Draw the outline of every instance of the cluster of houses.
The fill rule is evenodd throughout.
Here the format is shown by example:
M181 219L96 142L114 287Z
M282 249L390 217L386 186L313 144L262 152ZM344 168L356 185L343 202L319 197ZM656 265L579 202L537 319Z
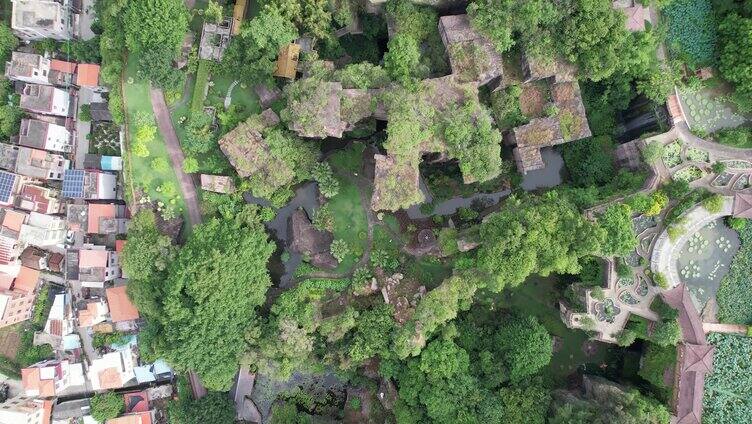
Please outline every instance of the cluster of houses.
M129 216L119 179L122 157L112 153L104 154L91 144L93 131L100 126L116 127L108 111L106 89L99 83L99 65L73 62L35 53L29 45L22 45L5 64L5 78L12 82L23 116L18 134L0 143L0 328L30 320L37 304L48 304L49 312L44 327L34 334L34 345L51 345L55 357L21 369L21 392L0 405L0 424L22 423L97 423L90 415L89 399L93 393L116 389L134 388L123 397L125 415L107 424L148 424L160 421L161 410L151 406L172 396L172 387L158 384L172 381L172 370L163 362L145 363L140 359L136 335L141 323L138 311L126 295L127 281L119 265L119 256L124 246ZM81 1L13 0L11 25L15 34L25 42L49 38L61 41L79 37L83 13ZM114 145L119 147L122 137L116 129ZM41 292L49 297L36 299Z

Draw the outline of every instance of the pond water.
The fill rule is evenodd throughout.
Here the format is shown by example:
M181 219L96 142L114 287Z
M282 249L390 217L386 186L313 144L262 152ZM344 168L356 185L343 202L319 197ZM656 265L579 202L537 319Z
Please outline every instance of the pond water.
M408 215L411 219L421 219L430 217L435 215L446 216L456 213L458 209L471 207L474 201L483 199L489 207L496 204L503 198L509 195L511 191L506 189L497 192L489 193L478 193L468 197L457 196L439 203L435 205L433 211L429 214L423 213L420 209L420 205L414 205L406 210ZM431 203L433 200L432 194L421 177L420 182L420 187L426 198L425 203Z
M549 188L559 185L562 181L562 174L564 166L564 162L560 153L555 148L542 148L541 153L545 166L543 169L532 171L524 175L520 187L526 191L530 191L542 188Z
M726 225L722 218L711 222L689 237L687 241L681 248L676 265L681 280L687 283L690 290L702 307L714 296L722 279L729 270L729 266L740 245L740 241L737 233Z
M314 210L319 206L317 186L315 182L309 182L302 185L295 190L295 195L287 205L277 211L275 218L265 224L277 244L277 250L268 265L273 282L278 282L279 287L286 288L291 283L294 272L302 261L302 255L288 250L290 236L288 222L291 215L299 208L303 208L308 213L309 217L313 215ZM249 203L269 207L270 203L265 199L255 197L248 193L244 193L244 199ZM288 252L289 258L285 263L281 259L283 252Z

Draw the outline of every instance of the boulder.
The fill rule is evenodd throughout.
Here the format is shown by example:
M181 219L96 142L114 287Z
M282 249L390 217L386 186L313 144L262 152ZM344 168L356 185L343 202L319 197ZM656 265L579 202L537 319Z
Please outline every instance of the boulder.
M336 259L330 254L330 246L333 240L333 236L330 233L316 229L306 213L303 209L297 209L291 216L288 223L291 236L291 240L290 249L309 258L312 265L320 268L333 269L337 267L338 263Z

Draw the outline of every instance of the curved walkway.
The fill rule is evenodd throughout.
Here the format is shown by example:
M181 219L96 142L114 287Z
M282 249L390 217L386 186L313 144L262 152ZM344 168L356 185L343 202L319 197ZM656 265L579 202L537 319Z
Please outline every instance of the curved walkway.
M191 227L200 224L202 220L198 200L196 188L191 177L184 172L182 166L185 158L180 146L179 140L174 129L162 90L151 87L150 94L152 106L160 132L163 136L172 164L174 170L180 184Z

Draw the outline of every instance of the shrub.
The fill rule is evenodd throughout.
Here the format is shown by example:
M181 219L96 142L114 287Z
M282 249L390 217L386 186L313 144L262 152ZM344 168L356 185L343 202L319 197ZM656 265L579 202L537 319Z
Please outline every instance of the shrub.
M711 167L713 172L717 174L721 174L725 171L727 167L726 166L723 162L717 161Z
M752 129L744 127L737 127L739 128L723 129L715 133L715 137L718 142L725 145L742 148L752 148Z
M729 217L727 220L727 225L731 228L738 232L742 231L746 228L748 223L748 219L741 218L737 218Z
M348 246L347 242L341 239L337 239L332 242L330 246L330 253L334 256L336 260L340 263L351 253L350 247Z
M193 157L186 157L182 165L182 168L185 173L195 173L199 171L199 165L197 159Z
M724 197L719 194L714 194L702 200L702 205L709 213L715 214L721 212L724 202Z
M122 396L113 392L97 393L90 399L91 411L92 416L97 422L103 423L118 416L123 412L124 412L125 406Z
M658 142L649 142L646 146L641 152L643 160L647 163L652 164L656 163L662 158L664 151L664 147L662 143Z
M667 278L664 274L660 273L655 273L653 276L653 281L656 285L660 287L660 288L667 289L669 288L669 283Z
M78 119L81 121L88 122L92 120L91 112L91 108L90 104L83 104L85 105L81 105L80 110L78 115Z
M151 167L155 172L160 173L165 173L170 170L170 166L166 157L159 157L151 160Z

